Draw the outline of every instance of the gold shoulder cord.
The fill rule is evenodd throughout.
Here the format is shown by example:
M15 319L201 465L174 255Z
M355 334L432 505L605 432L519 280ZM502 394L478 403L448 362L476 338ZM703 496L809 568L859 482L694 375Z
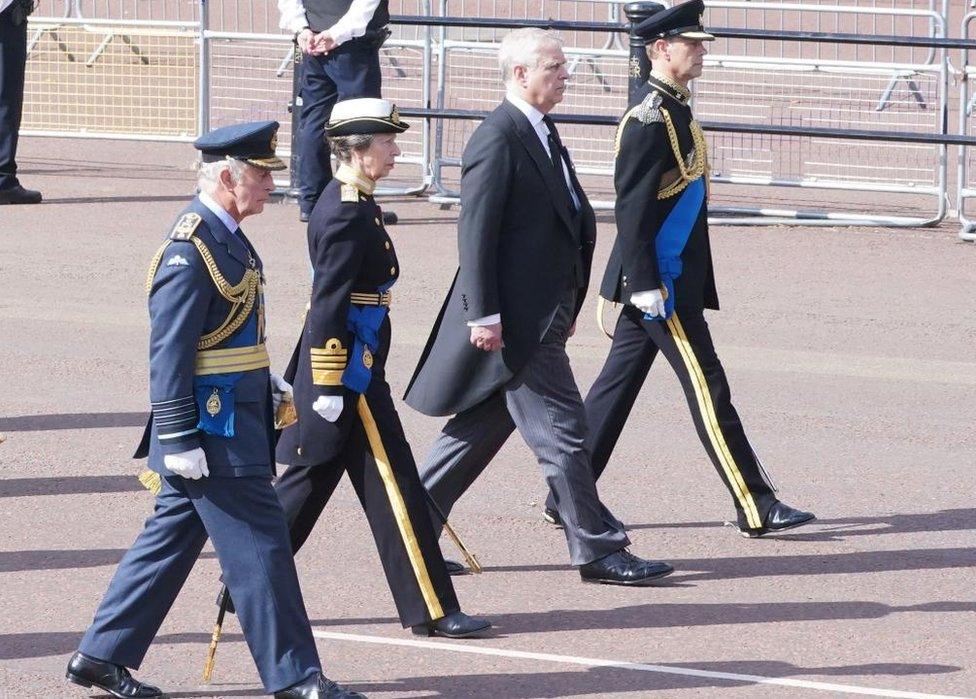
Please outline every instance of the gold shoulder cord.
M708 169L707 158L707 145L701 128L697 121L691 121L691 129L694 146L694 156L691 165L687 166L681 151L680 145L674 124L668 110L662 108L661 113L664 119L671 147L676 159L680 176L678 180L660 190L657 199L662 200L675 196L686 188L688 184L707 174Z
M202 336L198 342L197 349L201 350L210 348L218 344L238 330L250 315L257 297L260 292L260 273L255 269L247 269L238 285L231 285L221 273L210 251L202 240L194 236L191 240L198 250L220 295L232 304L229 313L221 325L213 331ZM165 250L172 241L167 239L157 251L150 264L146 282L147 295L151 290L152 283Z

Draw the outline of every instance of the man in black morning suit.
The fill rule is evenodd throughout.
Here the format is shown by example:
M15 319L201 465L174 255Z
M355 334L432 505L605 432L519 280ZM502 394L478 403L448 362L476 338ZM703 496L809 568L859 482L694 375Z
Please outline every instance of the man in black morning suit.
M158 697L161 690L134 680L126 668L138 669L153 639L209 537L213 543L225 581L234 598L243 633L266 690L278 699L354 699L363 695L344 690L324 677L301 594L283 513L270 481L274 473L272 384L279 394L284 383L270 373L264 334L263 269L259 256L238 225L243 218L261 212L274 187L271 171L285 168L274 153L279 123L270 121L224 127L200 137L194 145L202 152L200 193L181 215L151 263L147 281L150 321L150 420L136 457L148 457L148 466L157 476L155 509L130 550L124 555L95 616L67 668L67 680L86 687L96 686L118 697Z
M601 288L601 297L625 305L614 330L612 347L601 372L584 402L590 427L590 448L595 478L602 474L658 350L662 352L680 379L701 441L734 502L739 531L751 537L792 528L815 518L780 502L745 434L732 402L724 370L715 352L703 309L718 309L707 223L708 171L706 142L689 106L688 82L701 74L706 42L715 38L702 29L703 1L693 0L655 14L640 24L636 32L645 39L653 67L648 82L636 95L617 129L615 173L617 235ZM560 520L551 494L545 516L550 522Z
M596 230L594 214L576 178L569 156L548 113L561 101L568 75L559 38L538 29L521 29L507 35L501 44L499 58L508 91L505 101L475 130L462 156L461 213L458 227L459 269L405 396L409 406L433 416L451 415L420 472L433 500L447 513L517 428L537 457L563 518L571 560L585 581L640 586L673 571L667 564L645 561L625 551L629 541L619 521L599 501L589 463L584 410L566 352L566 341L574 333L576 317L585 297Z

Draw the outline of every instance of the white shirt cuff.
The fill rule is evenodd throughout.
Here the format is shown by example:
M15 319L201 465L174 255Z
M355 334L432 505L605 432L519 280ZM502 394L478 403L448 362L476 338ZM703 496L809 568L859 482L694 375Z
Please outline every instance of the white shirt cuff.
M500 312L491 315L472 320L467 322L468 327L477 327L498 324L501 322Z

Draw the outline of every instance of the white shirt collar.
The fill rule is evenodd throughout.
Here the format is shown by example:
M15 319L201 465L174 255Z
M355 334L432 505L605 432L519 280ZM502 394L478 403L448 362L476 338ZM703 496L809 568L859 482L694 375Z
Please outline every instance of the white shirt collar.
M515 93L514 90L509 89L506 94L506 99L523 113L528 119L533 128L538 130L541 122L542 124L545 115L535 107L524 100ZM548 127L545 132L548 133Z
M205 206L220 219L230 233L235 234L239 227L239 225L233 217L217 202L206 192L201 191L198 196L201 202Z

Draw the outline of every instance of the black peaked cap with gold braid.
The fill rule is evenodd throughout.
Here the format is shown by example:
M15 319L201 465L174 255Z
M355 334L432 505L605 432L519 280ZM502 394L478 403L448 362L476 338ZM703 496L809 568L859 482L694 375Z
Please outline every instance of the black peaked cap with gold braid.
M201 151L202 162L215 162L230 158L240 160L253 166L269 170L282 170L286 168L285 163L276 156L277 134L280 124L276 121L261 121L225 126L214 130L198 138L194 143L195 148Z

